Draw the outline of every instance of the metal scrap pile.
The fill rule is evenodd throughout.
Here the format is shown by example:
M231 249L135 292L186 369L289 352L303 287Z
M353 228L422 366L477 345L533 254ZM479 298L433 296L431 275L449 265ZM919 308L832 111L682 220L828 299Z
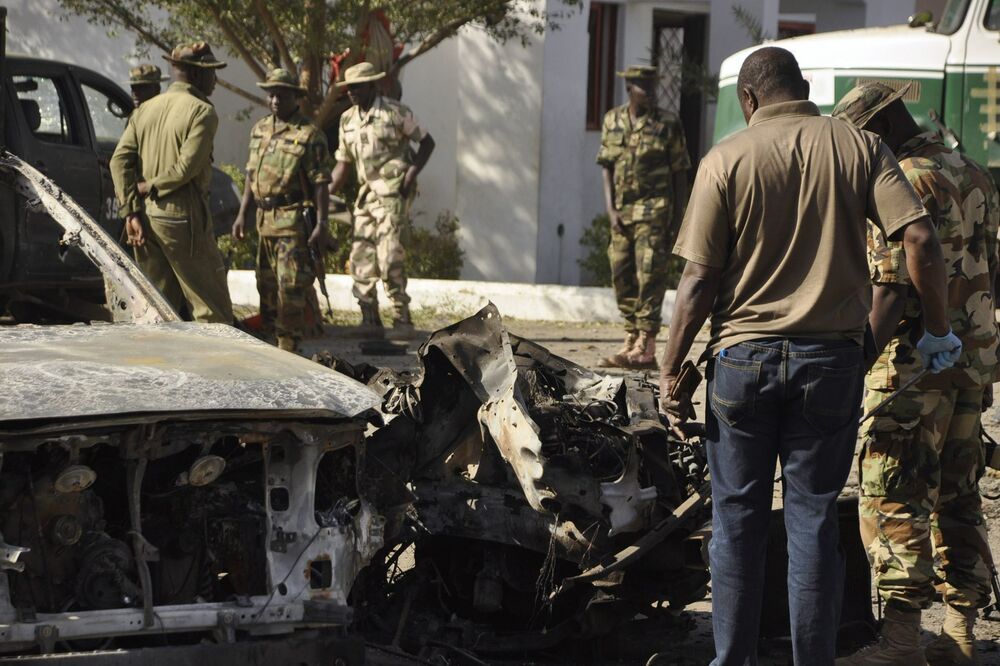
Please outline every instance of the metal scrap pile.
M639 613L652 614L653 605L679 607L703 597L708 578L699 530L710 514L706 489L707 471L700 436L678 441L662 424L656 411L657 389L643 380L599 375L552 354L537 344L508 334L492 304L474 316L433 334L419 351L423 371L409 376L369 367L353 368L336 361L333 366L360 379L383 396L382 424L367 439L363 492L387 518L386 549L356 587L353 602L362 629L372 636L415 653L437 650L471 649L482 654L543 648L580 633L598 634Z

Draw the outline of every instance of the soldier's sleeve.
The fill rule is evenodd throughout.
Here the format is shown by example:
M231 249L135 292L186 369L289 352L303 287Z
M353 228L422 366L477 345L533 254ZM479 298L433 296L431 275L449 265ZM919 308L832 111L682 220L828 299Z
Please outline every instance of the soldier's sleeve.
M1000 257L998 253L1000 249L1000 194L990 178L987 194L987 206L986 217L987 227L985 235L988 265L991 276L995 282L997 273L1000 268ZM1000 300L1000 294L995 294L995 299Z
M196 111L189 131L181 145L177 162L149 183L163 197L177 190L188 183L210 165L214 139L218 124L218 116L211 107L203 106Z
M888 284L897 284L907 286L911 284L906 265L905 254L902 241L887 241L881 229L874 223L868 220L868 259L871 278L873 283Z
M889 241L877 226L869 222L869 262L873 282L909 286L912 282L907 270L904 246L902 239ZM939 201L937 195L937 187L933 173L925 169L914 167L904 160L901 170L916 194L924 209L930 216L935 227L939 226L940 216Z
M248 152L248 159L245 171L250 172L255 169L257 160L258 158L257 153L259 149L261 140L259 127L261 123L258 121L251 130Z
M685 135L682 124L678 120L669 123L668 145L670 169L672 173L680 171L688 171L691 167L691 163L689 154L686 145Z
M615 111L611 110L605 114L602 124L601 137L601 144L596 159L597 164L605 168L613 168L615 159L621 154L623 135L621 132L616 132L614 116Z
M399 110L401 118L401 132L407 139L415 143L419 143L428 133L419 123L411 109L405 105L400 105Z
M119 213L123 218L143 210L142 200L136 190L136 184L139 179L137 171L138 163L138 141L132 116L127 123L109 163L113 183L117 200L120 206Z
M350 149L347 145L345 139L345 127L347 120L347 115L346 111L341 117L339 125L338 136L338 145L334 157L337 162L353 163L353 159L350 153Z
M330 182L330 175L331 169L329 152L325 136L323 132L313 127L310 136L303 158L303 167L309 181L314 184L324 184Z

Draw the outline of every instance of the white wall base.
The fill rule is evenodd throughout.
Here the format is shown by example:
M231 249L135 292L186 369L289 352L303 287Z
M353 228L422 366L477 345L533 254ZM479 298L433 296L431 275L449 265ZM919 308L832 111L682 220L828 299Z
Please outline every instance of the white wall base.
M581 322L618 322L620 319L612 288L525 284L460 280L410 279L407 290L412 299L411 306L414 310L431 309L444 316L462 318L471 315L491 301L497 306L503 316L527 320ZM234 304L253 306L260 306L254 272L247 270L235 270L228 273L229 290ZM355 310L357 303L351 292L352 281L349 275L326 275L326 284L333 308L339 310ZM664 322L668 322L676 292L668 290L663 305ZM380 282L378 286L380 304L388 307L389 301Z

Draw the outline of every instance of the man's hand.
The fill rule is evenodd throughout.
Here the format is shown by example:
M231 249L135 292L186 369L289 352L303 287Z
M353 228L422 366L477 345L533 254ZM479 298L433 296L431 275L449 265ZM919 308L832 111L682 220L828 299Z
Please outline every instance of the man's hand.
M608 215L610 219L611 227L619 233L624 233L625 229L621 213L616 209L608 210Z
M950 368L957 362L962 350L962 343L950 328L947 334L939 337L926 331L917 345L917 350L920 352L924 367L928 369L935 374Z
M418 171L415 166L410 166L405 173L402 184L400 188L400 194L404 199L408 198L416 186Z
M329 239L329 235L327 232L328 222L325 220L320 220L315 226L308 239L308 245L315 253L322 253L330 246Z
M134 213L127 216L125 224L127 240L128 244L136 247L144 245L145 241L144 231L140 215Z
M981 408L981 411L984 412L994 405L994 397L993 384L987 384L984 391Z
M667 418L673 432L681 438L687 439L680 426L696 416L692 400L693 396L686 392L672 395L677 378L673 375L660 375L660 410Z
M138 181L136 184L136 190L140 197L144 198L148 196L150 191L151 187L147 181Z
M242 213L237 215L231 230L231 234L234 239L240 241L244 240L245 236L245 218Z

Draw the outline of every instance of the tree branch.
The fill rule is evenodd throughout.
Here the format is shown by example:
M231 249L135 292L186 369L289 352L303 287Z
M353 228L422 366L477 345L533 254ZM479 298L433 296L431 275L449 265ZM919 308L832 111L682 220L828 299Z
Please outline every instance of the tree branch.
M217 78L217 83L224 88L247 100L263 107L267 107L267 101L236 85L230 83L220 78Z
M275 20L273 15L267 7L265 0L255 0L255 7L259 16L277 48L282 66L286 69L294 76L298 76L298 71L282 32Z
M243 40L238 37L232 25L224 18L216 5L212 4L206 3L207 8L230 44L257 77L262 80L266 78L267 72L264 68L251 53L247 49Z
M390 74L394 74L411 61L430 50L446 39L452 36L463 26L479 17L477 13L456 18L448 22L429 35L412 50L402 54L392 66Z

